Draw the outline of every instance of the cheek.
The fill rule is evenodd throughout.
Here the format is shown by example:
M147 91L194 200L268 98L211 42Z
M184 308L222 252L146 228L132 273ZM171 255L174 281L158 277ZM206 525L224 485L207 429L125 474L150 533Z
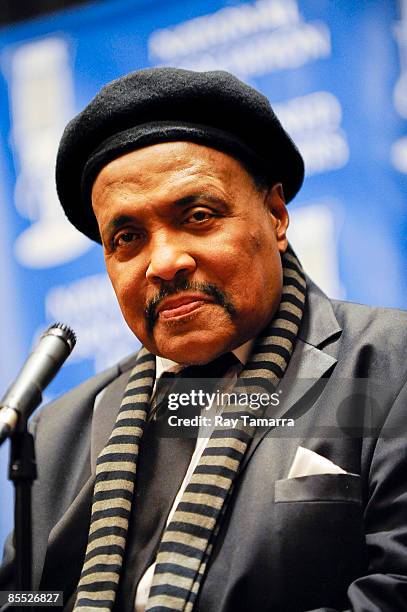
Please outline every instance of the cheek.
M265 242L264 237L261 232L253 232L248 235L248 244L250 252L253 256L265 250Z
M134 324L143 317L145 300L143 284L140 275L140 271L135 267L127 265L113 265L106 264L108 274L121 309L128 323ZM128 320L131 316L132 320Z
M240 245L230 263L231 276L230 281L230 287L240 307L249 313L256 311L269 311L279 299L281 292L282 278L281 257L275 240L263 231L247 232L244 246Z
M225 262L228 261L230 270L233 276L240 279L245 278L249 285L266 279L281 260L275 239L264 231L258 230L254 230L246 232L244 240L236 240L232 248L226 252ZM240 288L244 291L244 286Z

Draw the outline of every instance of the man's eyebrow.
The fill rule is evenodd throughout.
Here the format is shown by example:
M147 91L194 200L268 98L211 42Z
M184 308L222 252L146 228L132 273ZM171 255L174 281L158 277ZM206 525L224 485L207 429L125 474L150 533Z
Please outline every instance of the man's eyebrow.
M111 234L118 229L127 223L130 223L135 221L134 217L130 215L120 215L109 221L109 222L106 227L106 233L110 235Z
M223 198L219 197L212 194L204 193L198 193L196 194L191 194L187 196L175 200L174 204L178 207L182 207L187 205L194 204L200 201L207 201L211 202L215 204L220 204L224 203Z

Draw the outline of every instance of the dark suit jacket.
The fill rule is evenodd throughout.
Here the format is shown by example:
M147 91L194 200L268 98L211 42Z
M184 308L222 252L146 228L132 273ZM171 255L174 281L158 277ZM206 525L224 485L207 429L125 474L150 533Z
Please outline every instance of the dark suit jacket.
M283 402L267 411L269 417L295 418L295 428L263 427L254 439L246 455L214 549L196 609L202 612L341 610L389 612L407 610L407 468L406 313L331 301L310 282L305 315L296 347L281 386ZM34 588L64 590L67 601L72 594L80 573L86 543L96 458L112 429L130 368L135 362L134 356L90 380L41 411L35 422L39 478L34 487ZM325 474L286 479L298 445L319 453L344 469L348 474ZM132 610L136 585L131 579L131 568L127 568L127 579L123 581L120 610ZM6 562L0 575L0 588L10 588L13 551L10 540L6 550ZM109 388L94 412L94 398L104 387Z

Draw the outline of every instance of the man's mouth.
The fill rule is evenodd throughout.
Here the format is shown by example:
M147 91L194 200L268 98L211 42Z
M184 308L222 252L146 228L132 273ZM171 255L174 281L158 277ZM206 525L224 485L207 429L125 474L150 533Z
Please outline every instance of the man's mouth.
M178 295L167 298L162 301L156 311L158 318L164 320L182 317L193 312L205 304L209 303L213 303L213 299L208 296L200 294L191 294L185 295Z
M233 318L236 312L232 303L228 298L227 294L215 285L211 283L194 282L184 278L180 278L174 284L162 283L161 289L158 295L147 303L144 313L146 320L149 333L152 334L154 327L158 320L170 322L187 321L189 316L206 304L215 304L225 309L229 316Z

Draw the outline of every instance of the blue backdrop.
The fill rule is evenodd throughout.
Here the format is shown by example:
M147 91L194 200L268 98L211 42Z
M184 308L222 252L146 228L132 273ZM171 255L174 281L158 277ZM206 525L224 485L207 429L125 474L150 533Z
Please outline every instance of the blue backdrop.
M55 153L63 127L70 118L83 107L105 82L138 68L162 64L197 69L226 68L267 95L305 157L307 176L303 189L292 205L291 239L306 268L330 296L376 305L406 307L407 268L405 191L407 180L407 0L341 0L260 0L249 2L226 0L157 1L151 0L110 0L0 30L0 315L0 392L5 391L39 334L51 322L57 319L72 325L79 337L78 344L66 367L47 392L48 400L136 349L138 345L123 323L105 274L100 249L70 227L58 207L53 178ZM6 453L3 447L0 457L1 514L0 541L11 526L11 489L6 480Z

